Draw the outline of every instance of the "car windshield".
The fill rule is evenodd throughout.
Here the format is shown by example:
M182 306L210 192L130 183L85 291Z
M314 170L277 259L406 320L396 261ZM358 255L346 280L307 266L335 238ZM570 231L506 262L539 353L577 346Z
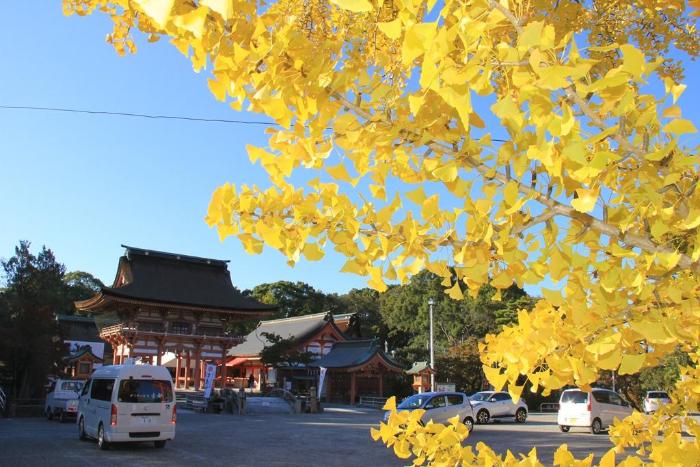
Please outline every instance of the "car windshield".
M64 391L69 391L80 392L83 386L83 382L81 381L65 381L67 382L62 382L60 389Z
M649 392L648 397L648 398L657 399L668 399L669 397L667 393L665 392L657 391L655 392Z
M144 380L131 379L121 381L119 388L119 393L118 398L119 402L138 403L152 403L173 402L173 396L170 382L161 380Z
M398 406L399 409L412 409L421 408L430 397L423 394L416 394L409 397L400 403Z
M588 393L581 391L565 391L561 397L561 403L586 403L588 400Z
M472 401L487 401L493 394L494 393L486 392L478 392L480 393L476 393L468 398Z

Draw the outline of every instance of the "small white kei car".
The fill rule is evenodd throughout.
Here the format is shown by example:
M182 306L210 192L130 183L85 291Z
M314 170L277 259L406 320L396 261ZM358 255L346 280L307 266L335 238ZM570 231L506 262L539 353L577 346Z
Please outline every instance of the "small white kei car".
M78 398L83 386L84 381L80 380L74 380L58 379L52 383L46 398L44 411L48 420L55 418L62 422L68 417L75 417L77 413L78 403Z
M618 394L608 389L594 388L589 393L576 389L564 390L560 398L560 405L558 413L558 424L561 432L568 432L571 427L584 427L589 429L591 433L598 434L611 425L616 418L620 420L632 414L633 410L629 403Z
M476 421L480 424L487 424L491 419L511 418L519 423L523 423L527 420L528 408L525 402L521 398L517 403L513 403L510 394L506 392L482 391L474 394L470 396L470 400L473 410L476 415Z
M101 367L94 372L83 388L80 396L78 408L78 427L79 437L82 441L88 437L95 438L100 449L108 449L111 443L141 441L153 441L157 448L164 448L166 441L175 439L176 415L176 404L171 376L167 368L161 366L128 364Z
M646 414L652 413L659 409L660 406L671 403L671 400L667 392L663 391L648 391L643 401L643 409Z
M421 422L425 424L432 420L435 423L445 423L450 419L456 416L465 424L470 432L473 428L474 422L474 415L468 398L465 393L453 392L427 392L415 394L403 400L397 407L397 411L410 411L418 409L422 409L426 411L421 418ZM384 417L385 423L388 419L390 412L387 412Z

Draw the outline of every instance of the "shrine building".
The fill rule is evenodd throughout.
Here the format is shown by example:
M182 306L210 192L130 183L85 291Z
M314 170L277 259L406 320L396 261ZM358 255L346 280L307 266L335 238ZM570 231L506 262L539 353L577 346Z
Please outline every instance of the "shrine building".
M250 375L253 375L254 389L262 390L265 385L285 387L294 392L301 392L316 385L318 370L301 366L293 367L270 368L262 363L260 355L265 347L273 344L265 336L271 334L286 339L292 339L299 352L308 352L318 358L328 354L336 342L348 340L348 334L352 334L351 323L353 314L333 314L325 312L287 318L261 321L255 329L245 337L245 341L228 351L227 368L227 386L238 388L247 387Z
M205 363L220 363L231 349L244 340L243 336L231 336L225 332L227 325L235 321L264 318L273 314L277 307L263 304L241 294L232 284L228 268L228 261L189 256L123 246L126 253L120 258L114 284L110 287L104 287L92 298L74 303L80 312L93 314L101 338L114 348L114 364L121 364L128 358L140 359L145 362L160 365L165 354L171 352L176 360L173 378L177 388L201 388L204 375ZM226 367L222 366L220 381L226 381Z

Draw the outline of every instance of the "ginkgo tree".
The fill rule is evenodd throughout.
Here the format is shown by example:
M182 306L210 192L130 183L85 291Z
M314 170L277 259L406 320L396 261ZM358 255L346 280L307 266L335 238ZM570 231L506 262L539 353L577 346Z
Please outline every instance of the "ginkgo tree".
M587 388L603 369L632 375L680 348L695 362L684 369L671 405L651 418L637 414L611 428L617 450L635 446L646 461L700 459L699 427L685 415L700 402L700 196L695 124L683 116L679 101L686 86L681 56L697 57L700 47L696 24L699 0L578 1L573 0L63 0L65 14L86 15L98 10L111 16L115 26L107 39L121 55L135 52L138 31L153 41L166 38L191 61L195 71L208 70L211 94L234 108L263 113L275 121L266 147L247 147L249 159L269 173L270 187L222 185L213 194L206 219L222 239L235 235L249 253L260 253L264 245L277 249L293 264L301 259L318 260L331 248L348 258L342 271L368 276L370 286L380 291L427 268L442 278L447 293L456 300L488 283L501 290L510 286L542 285L543 297L531 312L520 311L518 322L487 338L480 349L486 375L493 386L519 396L526 380L545 394L569 384ZM420 463L516 463L513 455L500 456L481 444L475 450L461 445L467 433L459 423L418 425L415 415L396 413L372 435L393 447L397 455ZM563 446L553 461L563 466L577 462ZM616 452L609 451L600 464L614 465ZM642 461L631 456L622 463L635 466ZM680 435L683 429L697 437L690 441Z

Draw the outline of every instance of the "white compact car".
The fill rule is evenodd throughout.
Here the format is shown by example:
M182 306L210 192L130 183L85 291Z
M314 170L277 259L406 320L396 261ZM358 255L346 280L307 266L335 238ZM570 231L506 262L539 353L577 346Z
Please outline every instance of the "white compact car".
M594 388L591 392L585 392L578 389L565 390L560 397L560 405L558 413L558 424L562 432L568 432L571 427L584 427L590 429L591 433L598 434L612 424L615 418L622 419L632 414L633 410L628 402L615 392L605 389Z
M671 400L667 392L663 391L648 391L643 401L643 409L646 414L652 413L659 409L661 405L669 404Z
M465 394L456 392L427 392L412 395L401 402L397 407L397 411L410 411L418 409L422 409L426 411L421 418L421 422L426 423L431 420L435 423L445 423L450 419L456 416L465 424L471 433L474 423L474 415L468 398ZM389 411L384 416L384 421L388 421Z
M485 424L493 419L512 418L519 423L523 423L527 420L528 408L525 402L521 398L517 403L513 403L510 394L506 392L482 391L474 394L469 398L474 412L476 415L476 421L480 424Z
M45 402L45 414L48 420L52 420L55 417L62 422L68 417L75 417L77 413L78 401L79 393L81 392L84 382L80 380L69 380L59 379L52 383Z
M167 440L175 439L176 414L176 405L172 381L168 369L162 366L142 365L116 365L102 367L96 370L84 386L80 396L77 415L79 436L81 440L91 437L97 439L98 445L101 449L109 449L109 443L135 441L153 441L156 447L163 448Z

